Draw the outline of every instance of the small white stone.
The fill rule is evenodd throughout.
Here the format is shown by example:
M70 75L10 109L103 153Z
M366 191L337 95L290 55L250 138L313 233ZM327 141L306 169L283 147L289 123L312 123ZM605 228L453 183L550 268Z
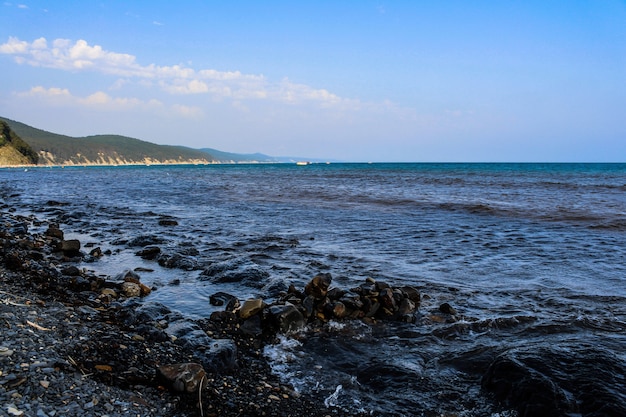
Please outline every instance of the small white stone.
M12 406L9 406L7 410L7 412L11 415L17 416L21 416L25 413L23 411L19 410Z

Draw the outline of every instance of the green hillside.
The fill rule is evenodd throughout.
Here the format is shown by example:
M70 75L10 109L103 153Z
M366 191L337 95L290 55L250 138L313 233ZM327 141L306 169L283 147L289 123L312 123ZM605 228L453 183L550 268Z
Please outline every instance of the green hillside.
M37 164L38 160L38 155L31 147L14 132L6 122L0 119L0 165L18 165Z
M10 119L0 118L4 122L26 143L31 147L38 159L38 165L107 165L130 164L209 163L215 161L212 155L202 151L180 146L159 145L137 139L116 135L100 135L77 138L44 131Z

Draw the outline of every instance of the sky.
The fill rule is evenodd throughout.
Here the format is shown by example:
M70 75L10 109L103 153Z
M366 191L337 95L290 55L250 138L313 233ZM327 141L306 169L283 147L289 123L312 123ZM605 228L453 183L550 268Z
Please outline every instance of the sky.
M379 1L162 1L46 1L24 0L0 2L0 115L42 129L71 136L120 134L156 143L235 152L361 162L626 162L626 0L482 1L415 0Z

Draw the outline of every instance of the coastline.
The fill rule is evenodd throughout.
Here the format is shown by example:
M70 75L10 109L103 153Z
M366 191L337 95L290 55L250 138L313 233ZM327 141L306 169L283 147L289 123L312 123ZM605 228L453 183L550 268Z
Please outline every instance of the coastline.
M33 235L27 232L29 224L42 222L32 217L25 217L6 212L6 205L1 212L0 243L3 255L0 271L0 324L3 328L0 338L0 396L3 412L17 416L64 416L107 415L111 417L131 414L150 416L226 416L249 415L286 416L331 416L355 415L324 406L323 400L296 393L291 387L284 386L271 371L261 352L264 340L243 334L234 316L220 314L213 318L195 322L185 320L183 325L201 329L205 334L220 340L227 337L236 345L234 364L215 371L207 370L203 388L193 392L176 392L156 369L163 365L201 362L204 353L190 343L180 343L160 329L168 324L162 318L156 323L150 320L149 310L139 315L136 303L124 303L102 296L101 288L106 288L102 279L72 272L72 261L68 254L55 254L57 239L51 236ZM59 274L51 259L55 259L68 276Z

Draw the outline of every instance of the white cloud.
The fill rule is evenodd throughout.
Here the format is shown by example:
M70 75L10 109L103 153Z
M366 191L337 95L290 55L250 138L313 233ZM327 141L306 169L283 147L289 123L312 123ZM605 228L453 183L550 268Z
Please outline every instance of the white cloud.
M106 93L101 91L96 92L87 96L83 97L73 95L68 89L63 89L54 87L46 88L37 85L26 92L17 93L16 96L20 98L32 98L38 101L46 101L49 105L64 106L71 106L85 108L96 108L101 110L114 111L126 111L134 109L143 110L159 109L164 106L159 100L152 100L146 101L135 98L121 97L113 97Z
M201 108L192 106L187 106L178 104L174 104L171 108L173 112L185 118L194 119L198 119L203 116L203 112Z
M307 85L294 83L286 79L276 82L272 82L262 75L252 74L244 74L238 71L219 71L212 69L195 70L182 65L160 66L154 64L140 65L133 55L108 51L97 45L91 45L85 40L72 41L67 39L53 39L51 46L45 38L39 38L30 43L11 36L8 41L0 46L0 53L13 56L16 63L75 72L84 71L97 72L133 80L142 85L156 85L169 94L179 95L204 94L209 95L215 100L231 99L235 101L250 100L267 100L294 105L309 105L344 110L359 110L375 104L366 105L358 100L343 98L325 89L317 89ZM123 85L117 81L114 85L117 89Z

